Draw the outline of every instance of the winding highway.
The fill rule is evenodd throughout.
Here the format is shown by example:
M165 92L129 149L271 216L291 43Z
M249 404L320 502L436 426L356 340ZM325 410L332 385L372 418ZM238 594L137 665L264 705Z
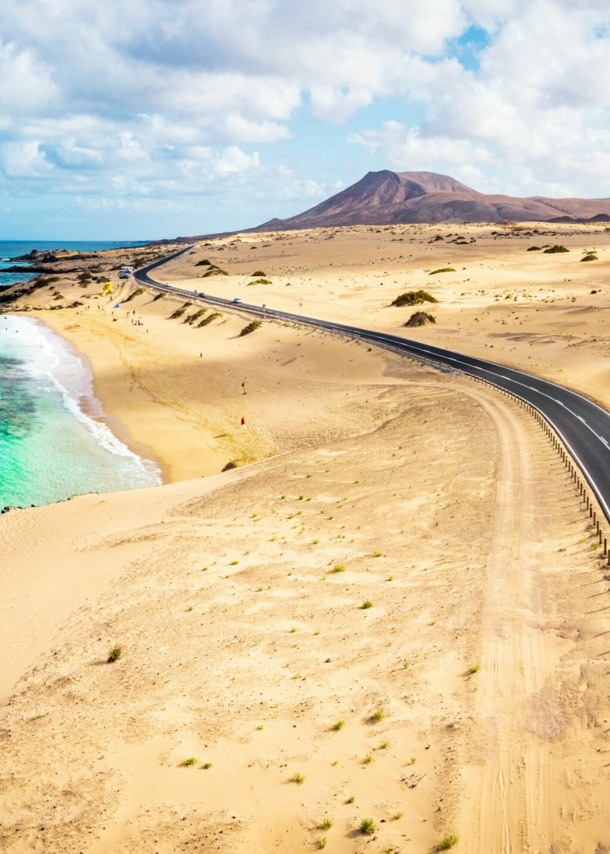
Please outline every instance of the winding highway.
M505 391L533 407L554 430L593 491L610 524L610 413L586 397L567 388L516 369L394 335L271 309L267 307L243 303L182 289L156 281L149 276L150 272L191 249L191 245L134 273L135 280L141 285L214 305L233 308L255 316L307 325L353 338L439 366L444 366L488 383Z

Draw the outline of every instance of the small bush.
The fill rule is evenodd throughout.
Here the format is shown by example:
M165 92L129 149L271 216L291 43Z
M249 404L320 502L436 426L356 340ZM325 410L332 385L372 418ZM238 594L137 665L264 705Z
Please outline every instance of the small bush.
M304 781L304 776L299 773L295 773L290 779L290 782L293 782L299 785L301 785Z
M263 277L252 280L248 284L248 286L259 285L268 285L272 284L271 280L267 278Z
M378 707L374 713L370 716L369 721L372 722L379 722L384 719L385 715L385 711L382 707Z
M373 607L373 603L369 600L365 600L360 607L360 609L368 609L372 607Z
M261 277L266 278L267 275L264 271L258 270L252 273L251 275L253 279L254 278Z
M546 254L553 254L569 252L569 249L562 245L554 245L544 249L543 252Z
M370 835L374 833L376 829L376 825L372 818L364 818L361 822L359 827L359 831L363 834Z
M339 573L347 571L345 565L341 564L335 564L330 572L335 573Z
M455 272L455 268L451 267L443 267L430 272L429 275L435 275L441 273L451 272Z
M202 317L207 313L208 309L206 308L202 308L197 311L191 315L185 318L184 323L191 325Z
M598 260L598 255L594 252L586 252L580 260L583 262L594 261Z
M427 312L421 311L417 311L405 322L404 326L412 328L436 323L436 320L434 316Z
M153 301L156 301L166 296L166 293L164 292L159 292L154 296Z
M253 320L243 328L240 332L240 338L253 332L257 329L262 325L262 320Z
M122 655L122 648L119 646L115 646L109 653L107 659L107 663L113 663L120 659Z
M448 850L452 848L456 845L458 840L457 836L450 834L446 834L440 841L436 847L436 851L443 851Z
M535 246L528 247L527 251L529 252L534 251L540 251L540 248L541 247L533 245Z
M322 821L319 826L319 829L324 830L328 830L333 827L333 822L331 818L327 816L322 820Z
M192 302L188 302L184 303L181 307L177 309L170 315L170 319L177 319L181 317L192 304Z
M343 720L339 720L333 724L332 729L334 731L338 731L342 729L344 725L344 721Z
M212 266L210 261L207 259L202 259L195 264L195 266Z
M436 303L438 300L426 291L421 289L421 290L405 292L394 299L391 304L393 306L401 307L405 305L413 306L425 303L425 302Z
M181 763L182 768L183 767L189 767L193 766L197 763L197 759L195 757L191 757L186 759Z
M145 289L142 287L138 287L137 289L130 294L127 298L122 301L126 303L130 301L136 297L146 293Z
M237 468L237 465L236 461L230 461L225 464L225 465L222 470L222 472L228 471Z
M204 318L198 323L197 328L201 328L207 325L216 319L222 317L222 314L218 312L213 312L213 313Z
M227 276L228 274L227 272L211 264L207 272L203 274L203 277L207 277L211 276L222 275Z

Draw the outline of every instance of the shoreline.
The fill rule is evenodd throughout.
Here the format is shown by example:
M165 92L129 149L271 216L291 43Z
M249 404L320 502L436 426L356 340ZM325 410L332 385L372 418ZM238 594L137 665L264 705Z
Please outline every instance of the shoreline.
M106 414L94 388L94 374L88 358L74 346L73 342L36 317L16 313L5 317L7 356L17 358L14 381L7 378L6 401L17 416L17 432L13 430L9 410L6 434L1 442L5 454L1 504L5 510L47 506L86 494L98 494L162 484L162 471L150 452L131 441L125 428ZM19 414L23 405L28 407L28 424L21 439Z
M97 423L104 425L120 444L141 460L144 467L148 469L148 464L153 465L158 472L160 480L159 486L168 482L168 467L164 461L156 458L149 446L135 441L132 437L127 426L118 419L105 411L103 403L96 391L96 385L97 379L90 360L87 354L78 349L71 337L61 333L42 316L32 316L31 319L62 339L65 345L81 363L87 375L87 380L91 386L91 393L81 394L78 400L78 406L83 413Z
M610 793L608 709L608 573L588 510L553 443L526 410L482 383L355 342L290 324L267 322L243 337L248 318L236 307L219 311L119 284L111 300L102 298L99 281L85 286L68 277L25 298L16 306L49 323L90 359L103 409L168 461L170 484L135 492L93 495L0 517L0 649L0 728L4 773L0 802L0 847L12 854L35 848L54 854L191 850L252 852L327 849L337 852L440 850L442 840L457 840L456 850L610 850L606 813ZM441 225L234 236L208 242L168 265L163 276L182 288L314 314L508 362L610 400L610 230L584 228ZM397 294L422 289L435 299L424 307L437 322L404 330L414 308L391 305ZM529 252L534 242L568 245L560 256ZM594 247L600 260L581 265L583 250Z

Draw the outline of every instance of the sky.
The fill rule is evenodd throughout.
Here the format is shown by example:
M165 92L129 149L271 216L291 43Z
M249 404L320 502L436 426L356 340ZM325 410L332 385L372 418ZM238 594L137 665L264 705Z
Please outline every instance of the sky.
M610 198L610 3L606 0L320 0L2 0L0 11L0 240L148 240L238 230L305 211L374 170L431 171L447 174L484 193Z

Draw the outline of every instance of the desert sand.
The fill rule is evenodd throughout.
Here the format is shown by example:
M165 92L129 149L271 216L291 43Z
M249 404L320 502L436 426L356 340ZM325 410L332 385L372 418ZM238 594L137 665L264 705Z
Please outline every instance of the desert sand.
M0 516L0 748L0 850L8 852L299 852L324 848L336 852L540 852L598 854L610 851L607 806L610 793L609 569L585 508L559 456L537 421L514 400L470 379L303 327L268 321L249 335L239 336L250 319L237 305L199 327L216 309L192 318L205 304L142 292L128 282L103 298L99 282L82 287L71 274L13 306L52 326L89 359L108 421L125 441L160 464L166 485L156 489L79 497L52 506L12 511ZM405 226L239 235L205 241L157 272L180 287L393 332L531 370L573 387L609 406L610 231L602 225L506 226ZM418 328L403 327L415 308L391 306L397 295L422 288L438 300L422 306L437 322ZM552 245L564 245L570 252L544 253Z

